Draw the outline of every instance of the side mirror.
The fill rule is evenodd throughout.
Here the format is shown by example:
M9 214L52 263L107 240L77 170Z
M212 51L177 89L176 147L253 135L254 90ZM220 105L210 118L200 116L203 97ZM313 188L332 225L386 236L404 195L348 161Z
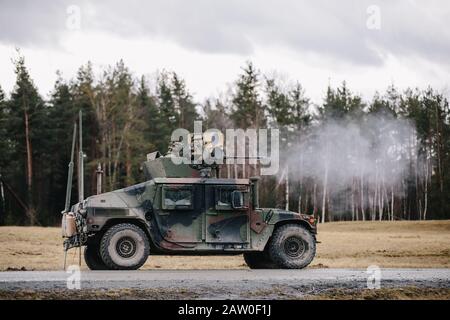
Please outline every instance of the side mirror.
M244 199L244 193L240 191L234 190L236 191L233 191L231 196L232 198L232 203L233 209L247 209L247 206Z

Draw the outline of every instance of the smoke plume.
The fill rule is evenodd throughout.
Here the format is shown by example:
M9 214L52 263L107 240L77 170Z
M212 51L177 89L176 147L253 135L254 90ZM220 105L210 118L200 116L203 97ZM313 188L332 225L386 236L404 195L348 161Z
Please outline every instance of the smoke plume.
M326 206L328 211L334 214L347 213L358 208L363 211L372 208L371 214L376 214L377 210L382 213L393 211L394 200L404 196L404 178L410 167L412 159L417 159L417 143L415 126L406 119L396 119L387 115L369 114L360 119L350 119L326 121L314 127L290 144L285 152L285 163L288 167L290 179L302 183L313 182L318 189L319 207Z

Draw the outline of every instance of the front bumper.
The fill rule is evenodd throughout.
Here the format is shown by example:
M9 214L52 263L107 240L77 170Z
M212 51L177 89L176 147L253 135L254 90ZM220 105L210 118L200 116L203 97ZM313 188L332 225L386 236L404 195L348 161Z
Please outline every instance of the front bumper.
M62 236L64 239L64 245L65 251L73 247L78 247L86 243L87 239L87 233L86 220L83 215L84 211L81 203L79 203L73 206L70 212L63 212L61 227L62 231Z

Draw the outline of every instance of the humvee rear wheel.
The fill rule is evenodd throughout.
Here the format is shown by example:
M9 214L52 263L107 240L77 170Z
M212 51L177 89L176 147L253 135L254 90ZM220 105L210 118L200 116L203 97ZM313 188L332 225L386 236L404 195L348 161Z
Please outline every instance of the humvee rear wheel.
M147 260L149 253L149 242L147 236L142 229L135 225L127 223L123 223L115 225L105 232L101 240L100 247L100 255L105 264L109 269L120 270L134 270L140 268Z
M270 258L266 252L247 252L243 254L246 263L250 269L272 269L277 268L277 266Z
M90 270L106 270L108 269L101 257L99 251L99 245L97 244L90 244L84 247L84 259L86 264Z
M280 227L275 230L272 238L269 244L269 256L279 267L287 269L300 269L305 267L311 263L315 255L316 247L315 240L310 231L299 225L295 224L288 224Z

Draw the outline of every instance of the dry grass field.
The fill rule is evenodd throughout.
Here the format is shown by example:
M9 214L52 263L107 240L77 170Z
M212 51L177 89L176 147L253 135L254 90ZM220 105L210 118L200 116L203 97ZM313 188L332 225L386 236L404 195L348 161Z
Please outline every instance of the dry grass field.
M406 221L384 222L350 222L328 223L319 226L317 255L310 267L335 268L364 268L373 264L383 267L416 267L421 268L450 267L450 220L444 221ZM0 227L0 270L56 270L61 269L63 260L62 241L59 228L27 227ZM151 256L142 269L163 268L161 269L234 269L247 268L241 256ZM76 264L78 260L78 252L71 250L68 255L68 264Z

